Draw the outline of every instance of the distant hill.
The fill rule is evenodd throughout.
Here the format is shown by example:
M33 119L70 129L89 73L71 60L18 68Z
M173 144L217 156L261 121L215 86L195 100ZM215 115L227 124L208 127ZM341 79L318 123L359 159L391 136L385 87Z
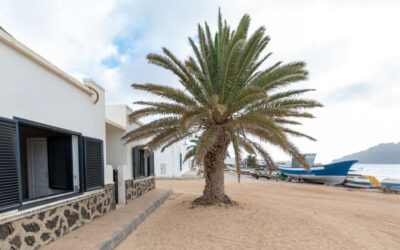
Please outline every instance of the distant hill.
M345 156L339 159L334 160L333 162L343 161L350 160L357 160L363 164L400 164L400 142L398 143L385 143L377 145L366 150Z

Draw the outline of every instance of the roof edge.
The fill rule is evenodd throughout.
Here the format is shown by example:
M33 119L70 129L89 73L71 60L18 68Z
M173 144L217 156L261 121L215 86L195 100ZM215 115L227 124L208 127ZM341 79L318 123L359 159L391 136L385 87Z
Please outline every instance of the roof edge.
M129 105L123 104L132 114L133 112L133 111L131 107ZM142 122L138 121L134 121L134 123L138 124L139 126L143 126L144 124Z
M115 127L120 129L126 131L127 128L124 127L119 124L116 124L118 123L112 121L108 119L105 120L106 124L108 124Z
M74 78L66 73L56 66L23 44L10 35L10 34L3 29L0 29L0 42L2 42L11 48L15 50L23 55L29 59L33 61L49 71L58 76L70 84L84 92L90 96L94 95L93 94L90 89Z

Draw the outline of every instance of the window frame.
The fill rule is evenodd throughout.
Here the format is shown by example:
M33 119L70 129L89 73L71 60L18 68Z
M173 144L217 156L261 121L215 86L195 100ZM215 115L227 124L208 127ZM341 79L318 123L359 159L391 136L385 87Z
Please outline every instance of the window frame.
M82 175L83 165L81 151L82 133L77 132L53 126L14 116L12 121L16 122L17 144L18 174L19 184L20 202L19 206L14 208L15 209L22 210L46 204L60 200L66 199L74 196L81 195L84 191L82 180L83 179ZM76 192L73 190L66 190L68 191L27 199L22 200L22 180L20 152L20 145L19 141L20 137L19 132L19 125L23 125L35 128L64 134L70 136L74 135L78 137L78 146L79 168L80 180L79 187L80 191ZM0 208L0 213L3 212ZM3 118L0 117L0 119L5 119Z

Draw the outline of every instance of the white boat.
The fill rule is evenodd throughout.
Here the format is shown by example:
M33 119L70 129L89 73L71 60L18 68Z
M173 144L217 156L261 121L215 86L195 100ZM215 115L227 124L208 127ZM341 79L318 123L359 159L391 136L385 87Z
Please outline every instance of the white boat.
M381 185L384 186L386 186L392 189L395 189L400 190L400 180L398 179L385 179L381 181Z
M365 175L351 174L347 176L344 183L344 186L355 188L372 189L380 188L381 187L381 183L373 176Z

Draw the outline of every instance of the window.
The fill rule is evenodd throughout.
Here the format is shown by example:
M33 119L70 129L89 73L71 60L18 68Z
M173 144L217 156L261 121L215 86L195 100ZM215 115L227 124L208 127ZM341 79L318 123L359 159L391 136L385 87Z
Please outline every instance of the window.
M143 149L139 149L139 177L141 177L145 176L145 159L144 154L145 156L145 151Z
M134 179L152 175L154 174L154 155L149 153L149 151L143 149L133 148L132 149L132 157L133 177Z
M92 190L104 186L103 159L103 141L96 139L83 137L78 133L18 118L13 120L0 118L0 212L21 207L33 207L37 201L49 201L70 195L85 190Z
M73 191L72 145L71 142L72 135L59 129L51 129L37 124L33 124L26 122L19 121L19 142L21 174L21 189L23 202L25 201L57 194ZM75 184L79 187L79 183Z

